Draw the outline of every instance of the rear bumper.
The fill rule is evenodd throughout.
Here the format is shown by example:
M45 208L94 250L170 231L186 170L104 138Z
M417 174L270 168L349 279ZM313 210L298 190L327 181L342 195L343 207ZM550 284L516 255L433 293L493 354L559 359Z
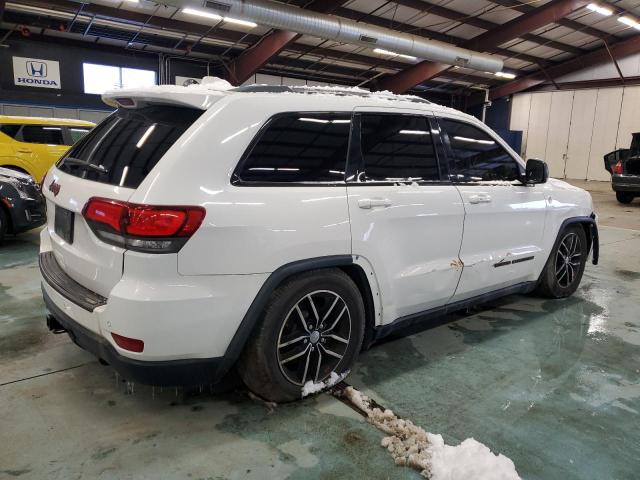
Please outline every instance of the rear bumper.
M213 384L218 382L226 372L223 357L219 357L203 359L187 359L164 361L146 361L129 358L119 354L112 345L101 336L86 328L74 320L58 307L48 294L45 288L42 288L43 297L46 307L58 323L62 326L77 345L110 364L120 375L129 380L151 385L166 386L196 385L209 383Z
M640 194L640 175L613 175L611 181L613 190L623 192L636 192Z

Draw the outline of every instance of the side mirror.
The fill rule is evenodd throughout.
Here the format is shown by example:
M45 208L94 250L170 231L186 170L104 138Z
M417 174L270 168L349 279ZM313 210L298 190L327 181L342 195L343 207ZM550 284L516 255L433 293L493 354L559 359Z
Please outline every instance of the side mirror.
M526 164L525 184L539 184L546 183L548 179L549 175L548 165L543 160L535 159L529 159Z

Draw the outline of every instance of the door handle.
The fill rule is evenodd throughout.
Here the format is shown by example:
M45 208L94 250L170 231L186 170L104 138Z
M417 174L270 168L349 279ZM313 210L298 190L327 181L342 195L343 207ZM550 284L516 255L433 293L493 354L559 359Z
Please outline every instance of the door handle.
M359 208L365 209L369 209L377 207L387 207L391 206L391 202L389 199L381 198L377 198L365 199L367 198L358 200L358 204Z
M33 152L32 151L23 149L20 149L16 151L19 153L29 154Z
M490 195L486 194L476 194L474 195L470 195L469 198L469 203L474 204L486 203L490 203L492 201L492 197Z

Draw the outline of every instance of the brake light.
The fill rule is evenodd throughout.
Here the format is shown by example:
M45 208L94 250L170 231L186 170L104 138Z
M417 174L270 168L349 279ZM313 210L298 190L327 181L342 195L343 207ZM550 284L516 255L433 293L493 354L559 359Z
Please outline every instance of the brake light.
M178 251L197 230L203 221L206 212L204 208L197 206L159 206L135 204L107 199L94 197L89 200L83 209L83 216L94 233L104 242L132 250L159 253L173 253Z
M623 169L622 162L620 161L618 161L613 168L613 173L616 174L623 174Z

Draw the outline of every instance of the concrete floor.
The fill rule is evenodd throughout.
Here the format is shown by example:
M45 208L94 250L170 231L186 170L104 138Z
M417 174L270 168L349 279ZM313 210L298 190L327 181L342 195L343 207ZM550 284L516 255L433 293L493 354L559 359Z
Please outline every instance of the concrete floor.
M603 226L601 230L601 266L588 266L580 289L572 299L555 301L523 296L510 297L468 314L449 317L447 323L401 334L363 354L348 381L400 415L443 437L451 445L471 436L511 458L524 479L638 479L640 470L640 255L640 231ZM241 391L185 397L178 392L135 385L133 390L62 335L49 335L44 324L44 308L40 298L36 233L31 233L7 242L0 250L0 478L41 479L141 479L390 478L395 479L420 478L412 470L396 466L379 444L382 434L347 407L326 393L294 404L280 405L273 412ZM613 217L628 207L608 205Z

